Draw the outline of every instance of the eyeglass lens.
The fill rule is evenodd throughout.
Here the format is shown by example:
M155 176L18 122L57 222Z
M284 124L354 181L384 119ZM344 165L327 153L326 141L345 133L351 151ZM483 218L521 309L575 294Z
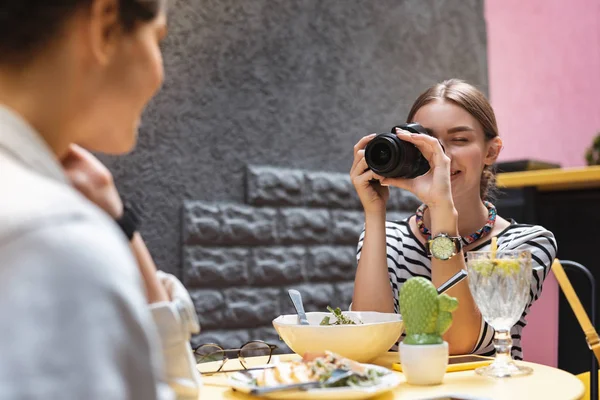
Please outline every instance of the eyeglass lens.
M194 353L196 361L199 364L214 362L214 368L210 368L209 371L214 372L218 371L222 368L226 358L224 350L220 347L216 345L209 344L207 345L203 345L196 349Z
M267 344L263 342L256 341L254 342L250 342L246 344L240 349L239 356L239 360L243 367L248 368L252 368L261 365L268 364L271 360L271 355L272 351L271 347Z

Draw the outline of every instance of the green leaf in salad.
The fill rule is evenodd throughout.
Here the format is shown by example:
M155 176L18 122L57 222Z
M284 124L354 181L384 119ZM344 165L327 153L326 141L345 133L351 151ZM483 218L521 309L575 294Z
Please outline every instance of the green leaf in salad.
M338 306L335 310L329 306L327 306L327 310L332 313L336 320L332 324L330 316L325 316L321 322L320 321L320 325L356 325L356 322L347 317L343 315L341 310Z

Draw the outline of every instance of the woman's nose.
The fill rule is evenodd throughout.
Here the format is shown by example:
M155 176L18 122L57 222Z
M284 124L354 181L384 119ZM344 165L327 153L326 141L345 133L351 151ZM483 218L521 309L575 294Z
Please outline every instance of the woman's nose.
M452 147L448 145L442 141L440 139L440 143L443 149L445 154L451 159L452 159Z

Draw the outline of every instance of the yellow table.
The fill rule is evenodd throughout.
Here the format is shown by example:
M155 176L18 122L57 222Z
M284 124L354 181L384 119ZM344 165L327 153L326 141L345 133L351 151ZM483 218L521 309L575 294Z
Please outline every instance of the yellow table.
M535 370L531 376L507 379L493 379L479 376L472 371L455 372L446 374L442 385L425 387L406 384L403 374L397 372L401 377L402 382L395 390L373 398L375 400L412 400L433 398L448 394L478 396L488 399L530 400L534 399L571 400L580 399L584 393L584 387L581 381L573 375L561 370L538 364L522 362ZM227 381L227 374L217 374L212 376L203 376L204 385L200 394L200 398L213 400L226 399L230 400L241 399L259 399L255 397L235 392L224 386ZM390 352L377 359L372 363L389 368L398 358L397 353ZM241 367L237 360L229 360L223 369L237 369ZM297 359L301 358L294 354L279 356L281 361ZM201 372L206 369L206 364L197 366Z

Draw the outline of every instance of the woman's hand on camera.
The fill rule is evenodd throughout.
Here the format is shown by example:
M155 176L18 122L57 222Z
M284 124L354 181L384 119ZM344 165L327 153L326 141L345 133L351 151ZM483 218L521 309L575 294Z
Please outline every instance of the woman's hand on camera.
M350 172L350 176L364 209L366 214L373 213L380 213L385 212L387 200L389 199L389 188L382 186L376 181L382 178L368 168L365 156L365 147L377 134L371 134L360 139L354 147L354 158L352 167Z
M441 145L437 139L431 136L422 134L415 134L402 130L397 130L397 135L400 139L414 144L420 151L430 164L431 169L425 174L414 179L394 178L386 178L380 180L381 184L393 186L410 191L431 208L438 206L453 205L450 176L451 170L449 157L445 154Z

